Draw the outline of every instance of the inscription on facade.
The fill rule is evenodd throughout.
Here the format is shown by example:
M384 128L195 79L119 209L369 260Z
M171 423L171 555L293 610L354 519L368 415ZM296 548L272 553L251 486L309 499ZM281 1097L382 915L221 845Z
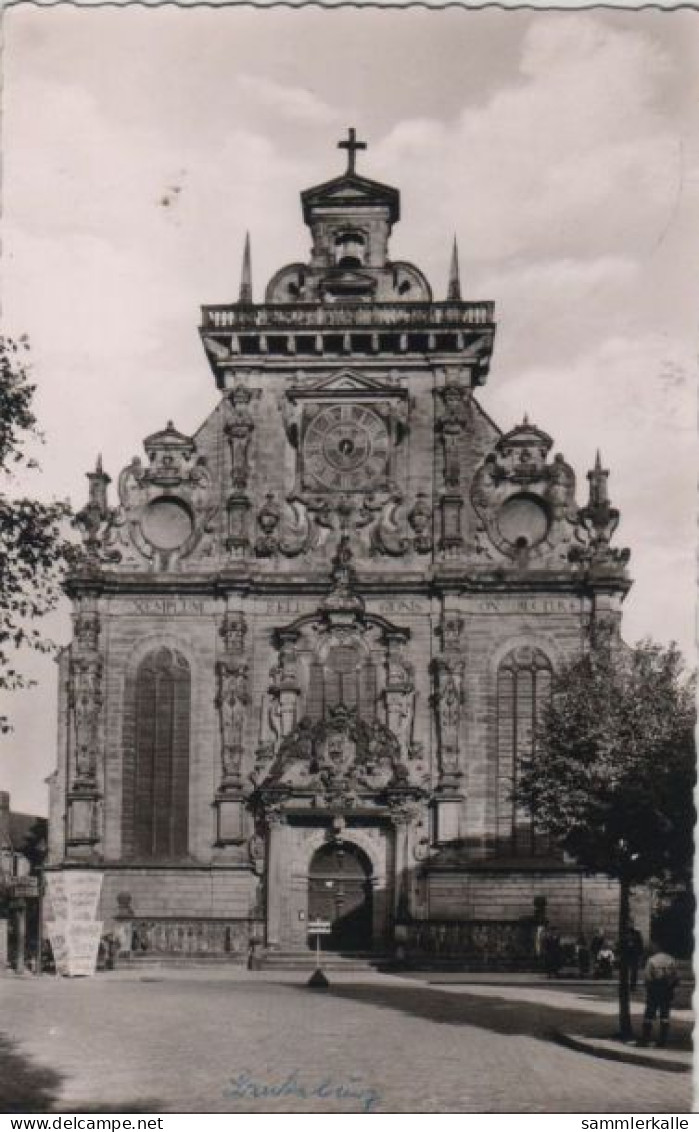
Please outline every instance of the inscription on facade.
M429 611L426 603L420 599L401 598L381 601L378 605L378 610L381 614L424 613Z
M271 616L295 616L315 611L318 604L318 599L308 599L284 598L260 598L255 601L254 611L261 614Z
M505 615L528 614L540 615L573 614L581 614L585 608L582 599L571 597L540 597L536 596L524 597L497 596L489 597L474 597L462 598L458 604L459 611L467 611L472 613Z
M138 598L122 603L126 607L122 609L119 602L119 610L127 615L165 617L194 616L210 615L216 613L216 604L210 600L205 598L162 597L164 598Z

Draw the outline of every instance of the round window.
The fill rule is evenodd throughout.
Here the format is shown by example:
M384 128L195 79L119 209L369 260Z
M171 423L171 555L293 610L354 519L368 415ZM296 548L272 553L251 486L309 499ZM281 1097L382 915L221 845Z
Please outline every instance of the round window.
M142 523L143 534L154 547L160 550L173 550L182 546L190 536L193 528L193 522L189 510L183 503L176 499L161 497L148 504Z
M546 510L538 500L528 495L517 495L507 500L502 506L498 519L498 527L504 539L513 546L522 547L533 547L542 541L546 536L549 524Z

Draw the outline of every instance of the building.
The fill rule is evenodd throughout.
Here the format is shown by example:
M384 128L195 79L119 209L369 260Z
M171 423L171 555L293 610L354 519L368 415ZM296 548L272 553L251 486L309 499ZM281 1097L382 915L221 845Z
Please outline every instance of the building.
M36 953L39 909L39 883L37 875L46 853L48 823L46 818L12 811L10 793L0 790L0 971L10 963L18 972L24 969L25 959Z
M147 950L245 954L251 939L283 952L307 947L309 917L331 920L330 948L390 952L398 936L408 948L508 959L526 949L526 931L544 912L565 931L613 928L617 889L603 878L586 877L557 853L512 804L511 787L556 666L579 651L594 634L619 634L628 552L609 545L619 519L606 491L608 474L597 457L580 506L574 472L545 432L526 419L503 433L480 404L496 332L493 302L462 300L455 246L446 299L437 300L419 267L389 259L390 235L400 216L400 192L356 172L356 152L366 147L349 131L346 172L301 194L303 218L311 233L310 261L284 266L269 280L262 305L253 303L250 248L246 243L238 302L203 307L200 336L221 400L193 438L169 424L144 440L146 459L134 458L119 475L116 507L108 499L109 478L98 460L81 517L87 562L69 581L75 636L61 659L59 766L52 784L51 865L97 867L104 872L102 917L130 923L134 945Z

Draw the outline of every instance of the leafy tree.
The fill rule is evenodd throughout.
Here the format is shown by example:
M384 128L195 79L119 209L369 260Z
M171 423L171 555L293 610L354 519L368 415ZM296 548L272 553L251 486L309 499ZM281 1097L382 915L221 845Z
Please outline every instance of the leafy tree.
M630 893L633 886L657 878L688 883L691 876L693 845L695 760L693 736L695 720L694 676L687 676L679 649L643 641L634 648L601 644L563 669L555 678L552 699L543 712L532 754L524 759L516 793L517 802L530 813L537 827L548 834L586 870L603 873L619 881L619 937L624 940L630 924ZM622 1039L631 1036L628 964L622 947L619 974L619 1026Z
M37 461L28 453L34 443L43 441L32 406L35 388L30 379L29 346L25 337L18 340L0 336L0 691L10 691L31 685L18 666L17 651L24 647L48 653L54 646L33 623L56 607L60 594L60 584L65 568L72 558L73 548L64 535L65 522L71 513L68 503L59 501L45 502L24 496L15 490L17 473L38 469ZM7 716L0 713L0 732L11 730Z

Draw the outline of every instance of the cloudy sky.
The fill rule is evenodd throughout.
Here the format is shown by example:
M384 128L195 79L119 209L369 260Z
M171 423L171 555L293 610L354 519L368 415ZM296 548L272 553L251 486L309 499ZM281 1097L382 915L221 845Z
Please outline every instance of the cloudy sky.
M499 324L493 369L481 402L504 428L520 421L524 410L553 436L582 479L600 445L623 521L616 541L633 548L634 587L627 601L626 638L676 639L691 652L694 634L694 458L699 187L698 130L699 12L359 11L141 8L88 10L19 6L5 13L3 229L5 332L30 334L38 388L37 409L48 439L32 490L84 501L85 474L100 450L113 477L140 447L142 438L172 418L185 433L195 429L217 400L196 332L199 305L235 299L245 229L251 232L256 300L277 266L307 256L309 240L301 219L298 191L343 170L336 142L350 124L370 143L358 168L401 189L403 219L393 235L392 255L418 263L443 298L452 234L458 234L465 298L495 300ZM0 786L11 789L15 807L45 811L44 778L54 765L55 665L32 661L40 687L11 699L15 731L3 744ZM68 639L65 614L52 624L57 640Z

